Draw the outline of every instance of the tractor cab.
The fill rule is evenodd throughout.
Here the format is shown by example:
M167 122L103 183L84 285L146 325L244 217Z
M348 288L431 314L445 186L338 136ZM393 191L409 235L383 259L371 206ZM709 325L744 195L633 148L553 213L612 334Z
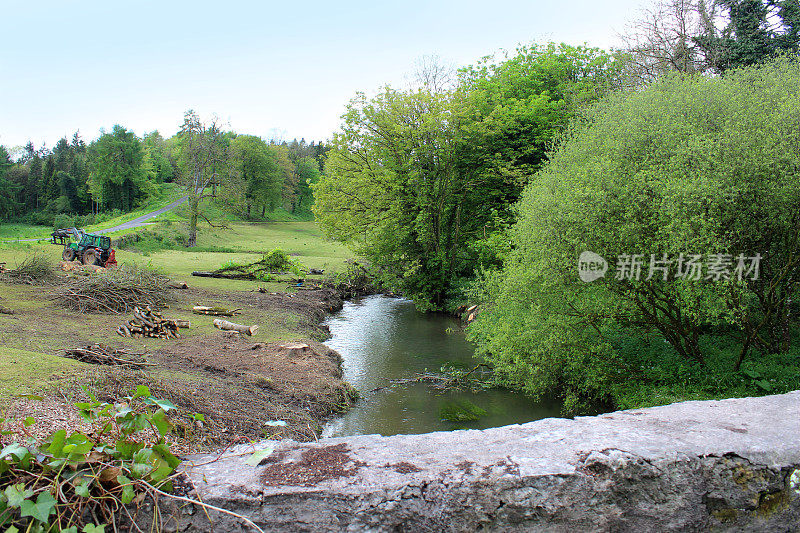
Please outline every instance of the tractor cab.
M100 249L106 251L110 248L111 244L110 238L106 236L85 233L77 244L78 248L86 248L91 247Z

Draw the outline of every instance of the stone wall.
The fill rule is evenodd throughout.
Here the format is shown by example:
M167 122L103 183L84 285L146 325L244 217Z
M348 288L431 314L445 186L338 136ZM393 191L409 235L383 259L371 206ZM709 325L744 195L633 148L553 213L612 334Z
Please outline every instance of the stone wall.
M245 464L253 447L239 448L214 461L215 456L197 457L187 471L202 501L246 516L266 531L556 531L575 533L587 531L800 531L800 395L800 391L782 395L718 401L698 401L570 419L550 419L481 431L472 430L389 437L371 436L325 439L311 445L293 442L262 443L276 448L258 467ZM252 530L235 517L190 506L162 508L162 519L169 529L224 532Z

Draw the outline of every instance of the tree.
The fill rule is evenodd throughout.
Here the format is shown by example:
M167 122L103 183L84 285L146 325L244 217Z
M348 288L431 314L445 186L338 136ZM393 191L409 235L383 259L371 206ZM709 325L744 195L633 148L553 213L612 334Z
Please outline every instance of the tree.
M247 215L251 216L251 208L254 205L262 207L262 217L268 207L273 209L280 199L281 189L281 174L280 169L267 143L258 137L250 135L239 135L233 140L231 147L232 165L243 183L244 197Z
M0 218L4 218L14 214L18 208L19 205L16 200L19 187L7 179L6 175L13 165L7 150L2 146L0 146Z
M196 246L198 217L203 216L200 210L200 204L203 199L211 197L212 193L206 190L213 183L219 183L220 179L227 174L227 167L229 160L229 147L216 117L206 125L192 109L185 113L183 124L178 134L179 140L180 163L178 169L178 176L187 193L190 218L188 247Z
M144 134L143 144L144 154L143 167L147 176L150 181L157 183L171 182L174 178L175 172L173 165L168 156L168 152L163 138L158 131Z
M387 88L371 101L362 95L351 101L343 120L342 131L334 136L324 175L314 188L315 197L314 214L327 235L351 245L377 265L383 267L389 282L414 299L420 309L440 309L444 304L451 280L468 267L463 254L465 240L472 237L482 221L482 203L486 200L477 175L458 175L458 165L466 107L462 94L433 94L423 90L406 94Z
M656 0L630 28L624 36L624 64L629 84L636 86L650 83L667 72L720 74L731 68L756 64L780 53L797 53L800 42L800 5L797 0Z
M119 125L115 125L111 133L104 133L90 145L88 149L91 172L88 182L92 197L102 206L121 209L126 212L132 210L138 200L147 196L151 189L142 165L144 156L141 141L134 133Z
M717 0L727 11L729 23L721 34L703 34L694 39L713 60L712 65L717 72L722 72L735 67L755 65L781 53L797 54L800 49L800 2L796 0Z
M656 364L625 354L621 347L631 338L659 334L675 351L669 367L689 366L703 368L706 374L721 366L738 368L755 346L763 354L779 348L795 318L791 311L800 284L800 149L797 117L800 112L800 63L784 59L756 69L739 69L717 78L669 74L642 91L618 94L597 104L572 126L548 162L529 184L518 207L520 216L512 231L514 247L501 273L487 273L481 291L487 307L469 333L482 352L509 381L536 396L548 393L567 398L571 406L585 398L604 399L623 386L625 380ZM612 262L604 279L585 284L577 276L578 257L588 250ZM710 363L701 339L711 333L732 337L738 355ZM735 275L737 260L762 255L759 277ZM707 264L698 280L687 274L687 260L699 253ZM617 276L627 268L632 275L632 255L641 254L642 276ZM727 265L727 274L715 277L708 269L714 258ZM660 269L648 278L650 261L666 270L666 281Z
M298 190L295 201L291 207L291 213L297 213L310 212L314 200L312 187L319 181L321 175L317 161L311 157L303 157L297 161L295 172L297 176Z
M496 262L499 248L480 244L503 240L495 235L513 218L511 207L529 177L545 160L547 146L581 107L605 94L613 85L615 71L610 56L596 49L550 45L521 47L515 56L499 62L489 59L461 71L459 88L447 91L432 77L418 89L402 92L388 88L370 101L362 94L353 100L343 118L342 130L331 143L324 175L313 189L315 197L314 212L325 233L354 247L382 269L390 284L413 299L421 309L442 309L455 299L482 262Z

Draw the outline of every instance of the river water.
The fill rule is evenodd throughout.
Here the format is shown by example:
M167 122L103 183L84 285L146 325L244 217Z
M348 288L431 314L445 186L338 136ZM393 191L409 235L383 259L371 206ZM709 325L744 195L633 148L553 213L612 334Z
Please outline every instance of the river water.
M475 393L463 390L443 392L428 385L419 383L389 386L392 379L412 378L416 373L427 371L438 372L443 365L471 368L481 362L474 357L474 349L466 340L456 319L441 315L424 314L417 311L411 301L377 295L347 302L342 310L327 320L332 336L325 344L342 354L344 378L360 392L361 397L348 412L328 423L322 432L325 437L370 434L388 435L421 433L465 428L480 429L530 421L559 415L559 406L533 402L521 394L499 389L484 390ZM478 420L454 422L442 418L455 407L461 413L466 406L477 406Z

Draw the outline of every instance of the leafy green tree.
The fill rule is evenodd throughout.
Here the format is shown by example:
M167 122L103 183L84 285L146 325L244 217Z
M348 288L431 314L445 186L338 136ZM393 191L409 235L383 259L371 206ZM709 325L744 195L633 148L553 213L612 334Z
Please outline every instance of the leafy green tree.
M483 167L484 172L492 173L508 185L506 203L516 200L527 180L545 161L549 145L581 108L599 99L615 87L619 75L618 66L609 54L597 48L550 43L546 45L531 45L518 48L515 55L500 62L487 58L460 71L461 86L468 94L469 103L474 111L474 124L469 127L470 143L473 147L466 165Z
M481 206L486 200L479 174L459 175L459 160L463 145L461 134L466 123L467 108L462 94L433 94L424 90L406 94L387 88L371 101L361 95L351 102L343 119L342 131L334 136L324 175L314 187L316 218L327 235L351 245L377 265L383 268L389 282L413 298L421 309L439 309L444 305L451 280L471 268L463 253L465 240L473 238L481 222Z
M486 305L469 335L506 380L536 396L552 394L566 398L569 408L588 398L605 399L655 362L633 360L619 349L624 338L658 334L675 350L675 365L695 365L710 371L723 365L738 368L754 347L767 354L785 338L794 319L791 309L800 281L800 179L800 129L796 128L800 104L800 64L784 59L756 69L735 70L716 78L669 75L642 91L618 94L599 103L576 120L548 162L527 187L518 207L519 219L511 231L514 247L501 273L486 272L480 293ZM611 269L602 280L584 284L578 277L578 258L583 251L593 251L611 262ZM709 332L726 333L734 338L739 356L711 362L700 339ZM686 274L689 257L701 253L707 268L713 257L728 257L727 274L715 277L706 268L696 280ZM760 276L736 276L737 258L762 254ZM632 254L642 254L640 278L616 277L615 267L632 267ZM649 277L649 263L666 268L667 280L658 269Z
M149 180L156 183L170 182L173 181L175 174L173 163L170 159L168 149L163 138L158 131L144 134L143 145L144 153L143 166Z
M201 201L214 195L208 189L212 184L220 182L222 177L228 175L229 155L230 147L226 137L216 119L205 125L192 109L184 114L184 122L178 134L179 140L179 156L178 175L179 181L185 188L188 198L187 202L190 210L190 217L188 247L196 246L198 217L202 216L201 209Z
M273 209L280 199L281 189L281 170L266 142L258 137L250 135L238 135L231 144L232 158L232 164L243 183L244 197L247 215L250 216L252 206L261 206L263 217L267 208Z
M310 211L314 200L312 188L319 180L321 175L319 167L317 162L314 158L306 156L299 159L295 165L295 173L297 176L297 194L291 208L291 213L301 213Z
M608 55L595 49L553 45L521 47L515 56L499 63L489 59L460 71L461 87L445 91L438 82L425 84L418 90L401 92L388 88L370 101L361 94L353 100L343 118L342 130L330 145L324 175L314 188L314 213L327 235L352 245L383 270L390 284L415 300L420 309L442 309L455 298L482 262L494 263L504 247L499 233L514 216L510 209L529 177L546 158L546 148L581 107L604 95L613 85L615 70Z
M55 177L59 185L61 203L62 201L61 211L76 213L80 211L82 203L79 197L78 190L75 178L67 172L62 171L58 171Z
M19 187L5 177L13 165L8 152L4 147L0 145L0 218L5 218L14 214L17 210L19 205L16 199Z
M137 201L147 196L152 190L143 167L144 154L141 140L132 132L119 125L115 125L110 133L105 133L89 145L89 163L91 170L88 184L92 196L102 207L115 208L130 212L135 206Z

